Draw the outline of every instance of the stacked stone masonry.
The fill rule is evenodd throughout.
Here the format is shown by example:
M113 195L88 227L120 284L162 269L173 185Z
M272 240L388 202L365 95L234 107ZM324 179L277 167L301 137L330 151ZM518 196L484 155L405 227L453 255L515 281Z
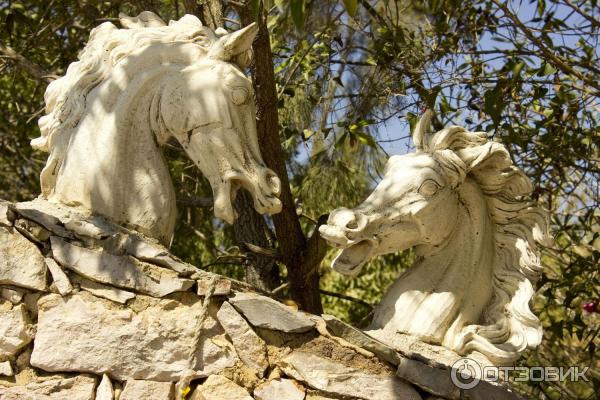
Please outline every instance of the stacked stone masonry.
M100 218L39 199L30 202L14 204L0 201L0 399L139 400L234 400L403 399L515 399L519 397L505 386L483 381L471 390L460 390L451 383L450 366L460 357L451 351L408 338L390 347L332 316L317 316L303 313L251 288L247 284L201 270L178 259L159 243Z

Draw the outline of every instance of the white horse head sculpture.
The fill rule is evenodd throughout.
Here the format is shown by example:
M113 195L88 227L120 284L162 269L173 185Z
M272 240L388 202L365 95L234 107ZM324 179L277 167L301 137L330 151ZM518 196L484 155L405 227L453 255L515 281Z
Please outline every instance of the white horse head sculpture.
M535 253L537 241L543 240L547 234L547 216L527 198L532 189L529 179L513 163L505 147L499 143L489 141L485 133L468 131L455 125L431 135L427 134L430 116L428 112L417 125L413 138L417 149L415 153L389 158L383 179L364 202L352 210L341 208L331 212L328 223L320 228L321 234L331 245L342 249L332 267L343 274L356 275L364 263L375 256L415 247L417 258L414 264L394 283L376 308L371 328L386 336L402 333L415 336L426 342L445 346L463 355L478 351L496 365L511 364L526 348L538 346L542 336L540 321L529 309L529 302L535 292L531 282L538 278L542 268Z
M252 193L256 210L261 213L278 213L282 207L278 198L280 182L274 172L265 167L258 146L252 85L241 69L248 66L251 44L257 32L255 24L230 34L222 30L212 31L193 16L187 15L167 25L154 13L144 12L138 18L122 17L121 22L127 29L120 29L107 22L94 29L78 61L70 65L65 76L51 83L45 92L46 114L39 122L42 136L32 141L34 147L51 153L41 176L42 196L50 201L83 208L134 228L167 244L172 237L176 214L174 189L160 146L170 138L175 138L209 181L213 190L215 215L231 223L235 218L232 202L240 186Z

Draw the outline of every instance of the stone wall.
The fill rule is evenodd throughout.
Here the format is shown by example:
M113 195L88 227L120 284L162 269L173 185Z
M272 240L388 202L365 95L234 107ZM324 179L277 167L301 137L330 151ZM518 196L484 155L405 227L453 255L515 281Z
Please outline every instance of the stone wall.
M204 271L178 260L159 244L98 217L91 216L38 199L31 202L14 204L0 201L0 399L145 400L202 399L206 400L399 399L518 398L505 387L484 382L467 391L461 391L450 382L449 366L459 357L451 352L407 338L391 348L333 317L306 314L257 292L246 284Z

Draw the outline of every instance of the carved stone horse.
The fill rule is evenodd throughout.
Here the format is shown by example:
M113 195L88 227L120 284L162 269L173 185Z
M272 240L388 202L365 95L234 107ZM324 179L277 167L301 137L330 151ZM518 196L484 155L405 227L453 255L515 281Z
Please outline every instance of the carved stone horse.
M379 338L389 338L398 333L412 335L425 342L445 346L462 355L478 352L497 365L512 364L526 348L538 346L542 336L541 323L528 307L534 292L532 284L543 269L535 252L537 243L547 235L547 216L527 198L532 189L529 179L513 163L505 147L488 139L485 133L469 132L462 127L452 126L432 135L428 134L430 115L426 114L416 126L413 138L417 149L415 153L389 158L383 179L368 198L355 209L338 208L331 213L328 223L320 228L321 235L332 245L341 249L332 267L343 274L356 275L370 258L415 247L417 260L391 287L376 308L370 329Z
M282 207L278 197L281 183L274 172L264 166L258 146L252 85L242 71L250 61L250 46L257 32L255 24L230 34L221 29L214 32L193 16L187 15L167 25L153 13L145 12L134 18L123 16L121 22L125 30L107 22L94 29L78 61L70 65L65 76L51 83L45 92L46 114L39 122L42 136L32 141L34 147L51 153L41 176L42 197L54 202L80 208L133 228L166 244L171 240L176 216L175 195L170 175L160 146L170 138L175 138L209 181L213 190L215 215L231 223L235 217L232 201L241 186L252 194L256 210L261 213L278 213Z

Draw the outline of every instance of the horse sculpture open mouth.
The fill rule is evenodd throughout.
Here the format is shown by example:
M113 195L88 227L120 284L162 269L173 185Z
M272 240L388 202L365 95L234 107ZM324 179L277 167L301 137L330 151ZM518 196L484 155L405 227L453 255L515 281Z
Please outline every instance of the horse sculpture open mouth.
M361 239L357 241L348 239L347 234L343 229L336 225L327 225L320 226L319 231L322 237L332 246L341 250L334 260L332 266L333 269L343 274L351 276L356 276L360 272L361 266L373 256L374 251L376 244L374 239Z
M240 189L244 189L251 194L255 210L262 214L274 214L280 212L282 208L282 204L278 197L280 193L281 186L280 181L273 171L265 168L264 178L260 180L253 180L241 173L236 173L226 174L223 184L223 189L217 190L217 194L214 200L216 216L232 224L237 217L237 214L232 206Z

